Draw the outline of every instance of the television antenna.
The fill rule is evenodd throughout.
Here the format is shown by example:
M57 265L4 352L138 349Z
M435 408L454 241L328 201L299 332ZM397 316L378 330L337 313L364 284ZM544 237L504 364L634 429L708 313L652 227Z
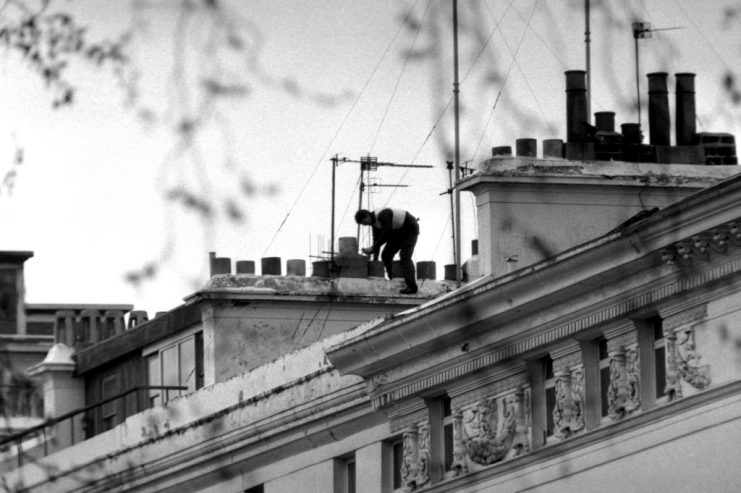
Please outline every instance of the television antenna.
M641 110L640 73L639 50L639 39L651 38L653 32L683 29L681 26L676 27L660 28L651 29L650 23L646 22L633 22L632 26L635 50L635 66L636 86L637 96L636 100L637 108L638 124L641 125Z
M331 236L330 259L331 265L334 265L335 241L335 201L336 179L336 168L342 163L352 163L359 164L360 173L359 186L359 204L358 209L362 208L363 195L365 191L366 187L388 187L395 188L408 187L408 185L398 184L398 185L371 183L370 176L371 171L377 171L378 167L415 168L430 168L434 167L430 165L410 164L404 164L388 162L379 162L377 157L368 155L362 157L358 160L354 160L336 155L331 158L332 166L332 191L331 222ZM360 235L360 225L358 225L357 235L358 239Z

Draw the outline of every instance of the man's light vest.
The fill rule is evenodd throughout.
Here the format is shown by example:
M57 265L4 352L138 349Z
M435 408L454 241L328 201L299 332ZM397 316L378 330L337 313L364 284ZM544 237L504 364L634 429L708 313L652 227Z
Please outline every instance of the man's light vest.
M406 216L407 212L404 210L389 208L383 208L374 210L374 216L376 220L372 227L381 228L381 225L377 218L379 213L384 210L388 209L392 211L392 229L399 229L403 226Z

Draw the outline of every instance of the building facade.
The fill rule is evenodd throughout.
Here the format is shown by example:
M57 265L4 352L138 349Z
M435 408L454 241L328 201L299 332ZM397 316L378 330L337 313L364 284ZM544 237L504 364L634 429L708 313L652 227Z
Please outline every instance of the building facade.
M572 128L558 156L511 155L495 147L494 155L456 185L476 196L479 250L466 284L458 287L445 281L426 281L417 296L399 297L396 284L377 278L217 274L182 306L140 325L75 350L65 343L57 323L57 344L33 371L45 382L45 404L60 401L74 387L79 402L100 406L4 443L2 484L10 491L115 491L283 493L302 490L337 493L575 491L739 491L738 446L741 435L741 181L736 167L715 163L717 152L678 128L680 146L624 142L633 137L631 126L619 135L605 127L587 136ZM106 396L134 389L138 404L107 400ZM571 80L566 88L579 93L580 84ZM584 117L568 112L569 121Z

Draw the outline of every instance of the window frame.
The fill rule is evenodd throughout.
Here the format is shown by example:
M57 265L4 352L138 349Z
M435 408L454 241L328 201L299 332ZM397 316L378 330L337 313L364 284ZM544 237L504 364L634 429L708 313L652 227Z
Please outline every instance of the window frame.
M150 389L147 395L151 406L165 403L179 396L194 392L204 386L203 372L204 368L203 333L201 326L197 326L177 336L166 339L155 346L153 345L147 348L142 352L142 356L145 361L146 381L149 386L165 386L166 373L164 368L165 362L163 356L165 352L174 350L177 381L174 386L187 386L188 390L175 390L169 391ZM193 363L191 371L184 378L183 357L183 346L187 344L192 344L191 356ZM153 379L152 368L157 368L157 376Z
M404 444L403 433L385 440L384 449L384 466L386 477L383 488L383 492L401 493L405 491L401 472L404 462Z
M357 493L358 488L357 477L357 463L354 450L352 453L334 459L333 463L334 467L334 493Z

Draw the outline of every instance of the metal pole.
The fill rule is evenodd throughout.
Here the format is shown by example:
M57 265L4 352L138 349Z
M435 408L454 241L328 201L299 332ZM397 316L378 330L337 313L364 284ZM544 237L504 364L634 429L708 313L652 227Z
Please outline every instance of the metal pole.
M640 69L639 58L639 37L636 33L634 36L635 46L635 67L637 98L637 108L638 124L641 125L641 118L640 83L640 78L639 73Z
M448 193L450 196L450 202L451 218L452 222L451 226L452 232L451 236L453 244L453 251L454 259L457 259L457 250L455 226L456 223L454 217L455 212L453 190L453 161L447 161L447 166L449 178L449 186Z
M459 78L458 55L458 21L457 0L453 0L453 23L454 45L454 118L455 140L455 183L457 184L460 178L460 146L459 123ZM456 185L453 191L455 199L455 213L454 220L455 242L454 254L456 269L456 283L459 288L461 284L461 277L460 238L460 193Z
M586 73L587 105L587 123L591 123L591 66L590 43L591 42L590 35L591 35L590 28L590 0L585 0L585 44L586 66Z
M336 169L338 162L338 158L336 154L331 160L332 164L332 186L331 209L331 236L330 259L330 271L333 271L334 261L335 228L335 195L336 173Z
M359 195L358 210L362 209L362 202L364 189L363 172L363 165L364 164L360 163L360 174ZM357 236L358 244L360 247L360 223L357 226Z

